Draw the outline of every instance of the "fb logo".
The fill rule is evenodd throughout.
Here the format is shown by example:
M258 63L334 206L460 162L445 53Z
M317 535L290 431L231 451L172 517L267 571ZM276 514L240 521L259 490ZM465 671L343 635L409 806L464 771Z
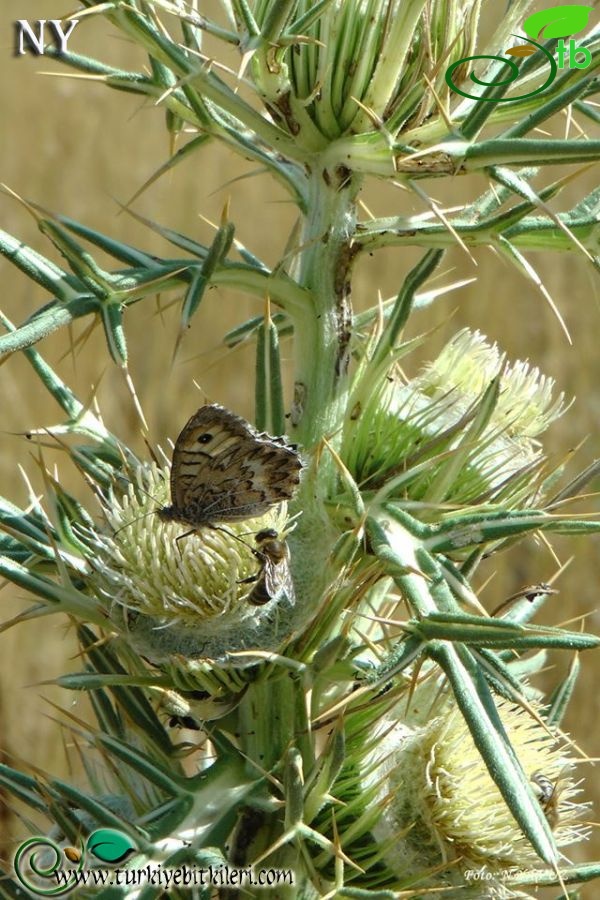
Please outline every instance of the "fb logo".
M505 52L509 59L501 56L475 55L453 62L446 71L445 80L451 89L462 96L484 102L511 102L534 96L543 92L554 80L558 70L566 67L582 69L590 65L593 58L589 49L576 43L573 39L563 40L587 26L590 13L593 7L585 5L561 5L532 14L523 22L523 29L528 37L515 36L528 43L509 48ZM523 58L535 53L539 50L546 58L551 68L548 77L542 85L527 93L509 97L483 97L468 92L454 82L454 74L459 67L464 67L467 63L480 59L503 61L510 70L508 77L495 82L498 86L511 83L520 75L519 68L512 58ZM542 45L537 41L558 38L556 49L557 59ZM494 83L483 82L472 71L468 77L475 84L485 87L493 86Z

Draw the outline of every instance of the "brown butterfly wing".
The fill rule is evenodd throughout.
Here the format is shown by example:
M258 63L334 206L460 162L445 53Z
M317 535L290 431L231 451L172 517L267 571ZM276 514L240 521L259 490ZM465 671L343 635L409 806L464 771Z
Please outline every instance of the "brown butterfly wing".
M171 490L175 517L194 524L241 520L262 514L276 503L291 498L299 480L299 473L302 465L297 452L282 439L259 434L241 418L220 406L214 404L200 408L184 427L175 444L171 474Z
M171 495L174 506L179 509L183 509L190 497L203 479L203 474L219 452L226 449L244 436L243 421L220 406L208 405L199 409L188 421L177 438L174 448L171 471Z

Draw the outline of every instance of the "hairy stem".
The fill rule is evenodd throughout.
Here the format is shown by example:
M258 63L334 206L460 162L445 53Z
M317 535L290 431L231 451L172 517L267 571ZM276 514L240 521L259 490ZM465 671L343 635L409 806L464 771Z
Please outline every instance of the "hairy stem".
M332 434L342 418L348 388L348 366L352 316L350 275L353 258L356 252L353 242L355 219L355 200L362 181L345 168L325 169L317 163L309 174L309 193L308 212L303 228L299 258L295 275L301 286L310 290L313 298L313 306L309 315L302 316L296 327L297 349L296 357L294 435L306 446L311 446L324 435Z

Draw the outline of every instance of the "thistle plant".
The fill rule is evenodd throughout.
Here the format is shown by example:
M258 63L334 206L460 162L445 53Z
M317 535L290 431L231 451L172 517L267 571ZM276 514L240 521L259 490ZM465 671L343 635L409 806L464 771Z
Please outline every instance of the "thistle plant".
M579 42L591 56L588 67L555 70L556 33L538 34L534 55L511 65L499 53L514 44L529 3L513 4L485 49L478 40L478 0L283 0L224 0L214 20L178 0L82 0L81 20L100 15L148 55L143 71L123 71L67 51L59 62L162 107L176 149L159 175L216 143L258 165L283 187L299 213L281 260L271 269L238 240L226 210L209 246L154 222L170 251L161 258L26 201L42 232L64 258L61 266L3 233L0 249L45 295L36 314L17 327L3 315L2 355L22 353L63 413L54 427L26 430L64 447L92 491L90 505L78 502L40 460L47 490L23 509L1 500L0 573L37 599L17 620L62 612L78 628L82 671L55 679L68 691L88 692L96 721L65 718L85 764L87 785L1 766L2 786L46 824L18 854L4 887L14 897L24 884L39 894L56 892L55 872L112 861L96 837L119 835L129 853L118 881L76 890L100 896L162 897L166 884L133 880L144 867L245 873L243 882L172 882L170 896L262 896L258 870L293 874L272 889L275 897L527 897L541 885L568 885L596 878L600 864L573 865L568 848L589 835L576 746L559 726L579 671L578 652L599 645L595 635L532 623L552 590L544 583L491 604L480 590L479 565L491 556L503 565L513 544L539 534L595 534L600 520L572 515L567 505L596 471L566 476L551 463L542 436L566 406L553 381L469 329L461 331L422 369L414 361L414 350L427 353L427 337L405 337L409 316L426 325L426 307L454 286L432 283L447 248L492 246L545 291L525 252L557 249L582 254L596 267L598 188L559 215L547 206L574 174L548 179L547 164L587 164L600 158L599 140L546 136L565 109L580 122L596 123L600 35L593 29ZM42 357L45 336L87 318L103 329L112 362L127 372L129 342L145 339L125 328L129 306L168 292L180 305L180 337L203 318L202 298L210 285L235 287L264 302L264 312L224 335L224 343L255 342L255 427L277 439L284 434L296 445L304 467L298 490L287 505L276 503L257 519L188 529L155 513L169 504L171 453L147 436L148 456L137 455L105 423L98 409L83 402ZM353 265L361 253L420 247L421 259L407 270L396 295L355 314L352 304ZM423 204L423 213L361 219L360 193L373 176L408 190ZM272 533L291 577L256 604L251 594L271 561L253 537ZM568 675L547 698L531 682L556 648L574 654ZM466 184L461 209L445 210L430 196L434 179L460 179ZM293 368L293 397L285 392L281 342ZM228 68L232 49L239 51L239 69Z

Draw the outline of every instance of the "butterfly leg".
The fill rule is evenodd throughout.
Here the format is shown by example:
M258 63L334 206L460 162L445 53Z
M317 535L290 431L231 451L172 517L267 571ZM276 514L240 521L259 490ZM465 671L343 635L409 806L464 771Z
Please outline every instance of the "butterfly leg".
M182 555L182 551L179 542L186 537L194 533L195 533L196 529L191 529L186 532L181 534L176 537L175 542L179 551L180 555Z

